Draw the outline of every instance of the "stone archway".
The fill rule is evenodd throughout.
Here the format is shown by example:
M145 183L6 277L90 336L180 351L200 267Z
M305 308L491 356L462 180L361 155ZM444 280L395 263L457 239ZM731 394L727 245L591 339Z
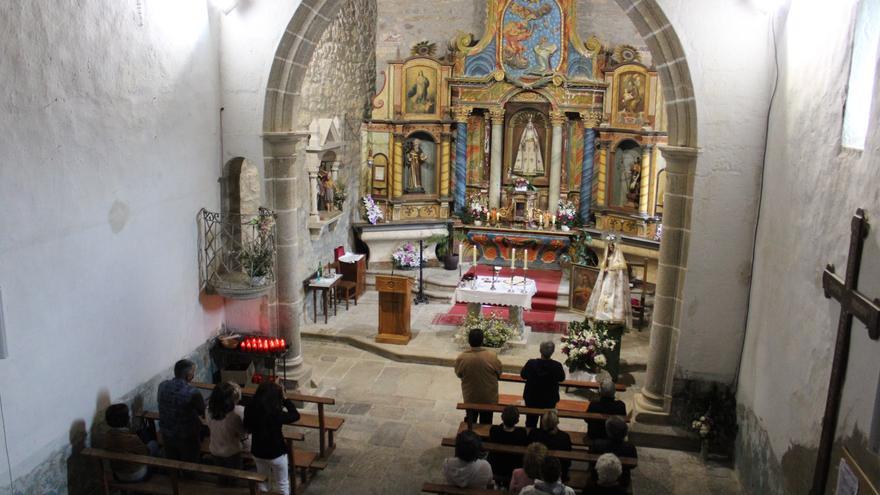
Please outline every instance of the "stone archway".
M661 244L656 297L645 383L637 399L637 406L642 412L669 413L672 385L680 325L681 299L686 271L693 197L694 176L698 153L696 105L689 68L682 45L673 27L656 0L616 0L646 42L662 83L668 116L669 146L661 147L667 166L667 185L664 203L664 238ZM292 366L302 362L297 326L302 310L302 298L295 295L298 282L293 277L291 268L299 225L290 200L295 181L293 166L298 145L307 136L296 134L294 118L301 104L301 90L305 71L312 58L318 41L347 0L313 0L301 3L290 22L277 49L270 74L265 103L263 124L266 158L267 196L279 214L279 286L278 311L280 331L294 343L288 361Z

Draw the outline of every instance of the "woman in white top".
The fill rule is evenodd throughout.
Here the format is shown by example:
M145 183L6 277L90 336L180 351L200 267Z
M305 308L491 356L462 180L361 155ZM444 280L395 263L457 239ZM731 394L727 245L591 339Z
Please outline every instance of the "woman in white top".
M216 385L209 398L206 413L207 424L210 431L209 451L215 459L215 463L220 466L236 469L242 469L242 452L248 450L247 443L249 436L243 425L244 407L237 404L241 397L241 391L237 383L227 382Z
M482 458L482 443L479 437L473 431L463 431L457 435L455 445L455 457L445 459L443 465L444 476L447 482L461 488L494 488L492 469L488 461Z

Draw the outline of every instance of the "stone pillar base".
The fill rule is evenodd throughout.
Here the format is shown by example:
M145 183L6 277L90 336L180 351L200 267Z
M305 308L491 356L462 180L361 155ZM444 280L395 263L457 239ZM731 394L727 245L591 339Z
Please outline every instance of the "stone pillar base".
M304 363L302 356L296 356L295 358L283 359L278 363L278 374L284 378L286 389L291 390L300 390L306 388L314 388L311 381L312 371L312 367Z
M635 406L634 417L637 421L640 418L650 420L647 422L654 422L668 418L671 410L671 398L657 397L649 392L643 390L635 394Z

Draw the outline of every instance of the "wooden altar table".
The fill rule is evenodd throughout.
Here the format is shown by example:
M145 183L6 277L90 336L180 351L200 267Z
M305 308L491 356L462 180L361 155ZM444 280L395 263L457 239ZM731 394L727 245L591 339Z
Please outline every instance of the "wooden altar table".
M523 309L532 309L532 298L537 292L537 286L534 280L519 276L513 277L513 285L510 277L496 277L493 289L492 277L478 276L474 280L461 282L453 294L453 302L459 302L468 303L468 315L480 315L482 305L509 306L509 320L522 339L524 335L525 327L523 316Z

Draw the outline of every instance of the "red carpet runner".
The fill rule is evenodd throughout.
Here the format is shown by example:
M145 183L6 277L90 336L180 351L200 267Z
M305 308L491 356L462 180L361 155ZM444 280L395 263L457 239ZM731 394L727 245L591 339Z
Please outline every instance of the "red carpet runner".
M559 288L563 272L555 270L528 270L525 276L536 281L537 291L532 300L532 309L524 311L523 317L526 325L530 326L533 331L551 333L566 333L568 323L555 321L556 303ZM467 313L467 303L455 303L448 313L436 315L432 323L438 325L451 325L456 326L462 323ZM484 315L494 314L502 318L508 318L508 308L499 306L483 306L482 311ZM481 276L492 276L492 266L478 265L477 274ZM503 268L500 277L511 277L511 268ZM515 275L522 276L524 271L518 268Z

